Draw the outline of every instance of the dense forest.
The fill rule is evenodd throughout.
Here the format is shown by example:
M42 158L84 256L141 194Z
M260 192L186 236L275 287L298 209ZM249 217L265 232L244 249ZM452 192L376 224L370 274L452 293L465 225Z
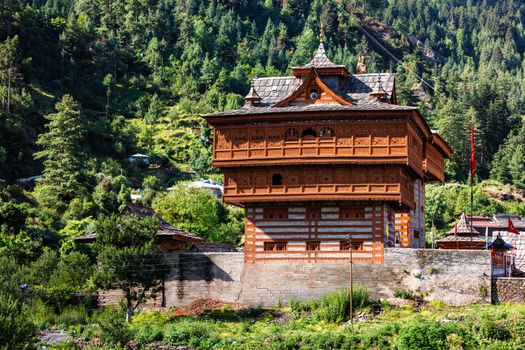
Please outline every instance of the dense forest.
M120 1L8 0L1 3L0 50L0 176L4 217L25 218L12 226L4 220L5 231L21 230L30 234L53 235L67 227L84 227L83 222L120 212L134 190L142 192L144 205L163 207L163 201L176 200L163 192L182 179L209 176L220 179L210 165L210 131L199 114L240 107L251 77L287 74L291 66L308 62L318 44L321 23L325 25L327 55L353 72L359 56L366 56L368 71L397 71L397 87L400 103L418 105L431 126L439 131L454 149L454 156L446 165L447 181L465 183L469 175L469 123L474 117L478 162L477 181L491 180L525 189L525 127L521 119L525 109L525 5L518 1L448 1L398 0L394 1L270 0L263 1L135 0ZM217 217L203 224L199 233L234 243L242 228L240 212L222 206ZM147 167L128 161L129 156L137 152L150 155L152 164ZM197 215L164 213L182 226ZM36 186L18 185L16 179L44 175L36 181ZM451 223L449 217L440 227ZM365 37L369 32L376 40Z

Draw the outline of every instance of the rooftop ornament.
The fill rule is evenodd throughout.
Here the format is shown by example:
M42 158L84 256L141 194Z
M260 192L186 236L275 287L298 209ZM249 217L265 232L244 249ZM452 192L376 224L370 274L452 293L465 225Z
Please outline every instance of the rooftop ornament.
M377 80L377 82L374 88L370 93L369 96L373 99L377 101L381 101L385 100L388 96L388 94L382 86L381 77L382 76L378 75Z
M255 89L255 85L254 80L255 82L256 76L251 82L251 87L248 93L244 98L245 104L248 106L253 106L260 102L262 99L258 94Z

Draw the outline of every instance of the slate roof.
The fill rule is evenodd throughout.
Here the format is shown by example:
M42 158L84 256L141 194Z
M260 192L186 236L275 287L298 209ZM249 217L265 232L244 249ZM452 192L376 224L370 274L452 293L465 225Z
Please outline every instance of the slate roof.
M447 242L471 242L471 237L463 236L456 236L450 235L436 241L436 243ZM472 238L472 242L475 243L484 243L486 239L483 239L477 236L473 236Z
M273 107L269 106L263 107L246 107L231 111L219 112L206 115L206 117L214 118L215 117L251 115L256 115L276 113L298 113L305 112L328 111L382 111L386 110L395 111L406 111L417 110L417 107L403 106L381 102L371 101L367 101L359 104L349 105L341 105L333 103L321 104L320 103L298 106Z
M380 84L387 94L389 99L391 98L394 91L394 87L395 75L392 73L372 73L370 74L361 74L352 76L348 89L346 92L350 98L357 101L370 100L369 95L372 91L377 89Z
M381 84L390 99L394 91L394 83L395 75L392 73L374 73L370 74L365 74L353 75L346 80L339 89L333 90L340 96L355 103L371 101L369 94ZM289 97L303 83L302 79L292 76L280 77L258 78L254 79L253 86L250 90L249 97L253 94L252 89L261 99L259 106L264 107L273 105ZM324 80L322 76L320 80Z
M288 107L271 107L289 97L304 83L305 75L297 76L254 78L251 88L245 99L247 103L240 109L209 114L205 117L220 117L241 115L316 111L324 111L355 110L359 111L392 110L405 111L418 109L414 107L399 106L389 102L395 102L395 75L391 73L375 73L346 75L333 73L329 68L345 68L344 66L335 64L328 59L323 42L321 42L312 60L302 67L295 67L295 69L314 69L325 85L344 100L351 102L353 106L342 106L338 103L332 103L324 105L317 103L308 105ZM371 96L371 93L385 90L386 95L378 102L377 97Z
M468 235L472 234L474 235L478 235L479 233L477 230L467 223L467 218L465 214L462 214L457 224L456 223L457 229L457 234L460 235ZM454 234L455 228L453 227L446 233L450 234Z

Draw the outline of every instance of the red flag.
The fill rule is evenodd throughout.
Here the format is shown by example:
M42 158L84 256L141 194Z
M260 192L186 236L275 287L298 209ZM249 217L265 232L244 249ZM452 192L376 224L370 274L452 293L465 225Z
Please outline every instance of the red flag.
M520 233L521 232L517 229L515 227L511 219L509 217L508 222L508 227L507 231L511 233L519 235Z
M454 236L457 237L458 230L457 226L457 222L454 227Z
M471 126L471 182L473 186L475 182L476 164L476 159L475 142L474 121L474 117L472 117Z

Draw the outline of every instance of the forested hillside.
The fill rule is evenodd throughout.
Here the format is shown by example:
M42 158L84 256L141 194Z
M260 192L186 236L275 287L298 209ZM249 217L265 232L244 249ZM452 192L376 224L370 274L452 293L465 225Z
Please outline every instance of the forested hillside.
M433 0L314 0L234 0L125 0L5 0L0 5L0 179L3 189L2 199L17 207L5 211L21 211L28 220L10 225L5 231L47 232L43 236L119 211L129 198L132 189L142 189L144 203L162 208L174 196L156 195L183 178L199 177L213 173L210 164L210 131L198 114L240 107L252 77L288 74L291 66L306 63L319 43L320 23L325 26L328 57L354 71L359 56L365 56L369 72L397 71L397 90L400 103L418 105L432 127L438 129L455 151L453 158L446 166L448 181L467 182L469 166L469 121L475 119L479 180L491 179L525 189L525 129L522 119L525 109L525 5L519 1ZM219 241L224 233L233 242L241 227L239 213L230 208L218 208L217 218L203 224L201 231ZM152 164L148 167L130 163L127 157L136 152L150 155ZM35 188L14 185L16 179L41 174L46 178L38 180ZM364 35L364 31L371 33L399 62ZM197 210L190 216L165 214L184 221L200 215Z

